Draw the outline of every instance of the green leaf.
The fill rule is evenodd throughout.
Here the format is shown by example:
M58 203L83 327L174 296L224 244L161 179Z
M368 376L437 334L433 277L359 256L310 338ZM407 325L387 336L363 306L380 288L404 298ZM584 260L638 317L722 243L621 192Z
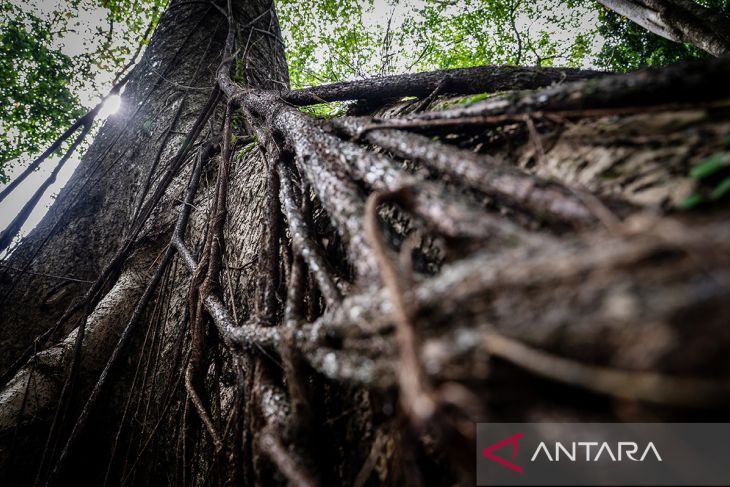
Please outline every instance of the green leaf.
M727 165L727 158L725 153L715 153L704 160L691 170L690 176L696 179L703 179L717 172Z
M696 193L689 196L677 205L678 208L682 210L688 210L692 209L696 207L705 201L704 197L701 195Z
M730 176L728 176L719 183L710 194L710 199L717 200L729 194L730 194Z

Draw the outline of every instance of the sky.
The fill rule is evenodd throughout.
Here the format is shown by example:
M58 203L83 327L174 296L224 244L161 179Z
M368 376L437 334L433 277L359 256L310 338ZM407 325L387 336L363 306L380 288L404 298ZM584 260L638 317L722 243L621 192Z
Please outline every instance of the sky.
M95 37L92 32L98 27L106 27L107 9L89 4L79 9L76 16L71 19L69 33L55 40L53 47L70 56L75 56L94 48ZM121 103L121 96L108 97L98 116L94 131L87 136L86 141L69 159L59 173L55 183L50 186L22 228L20 235L24 236L36 226L47 212L54 198L65 185L77 167L85 147L91 142L101 123L116 112ZM40 168L33 173L14 190L0 205L0 229L6 228L37 188L53 170L61 157L51 157L43 162ZM13 4L42 17L46 18L53 12L62 7L65 0L37 0L33 2L10 0ZM82 104L90 109L102 100L104 94L97 92L90 83L76 91ZM96 85L108 90L115 74L108 71L97 71ZM14 164L7 172L11 180L23 171L25 166Z
M53 170L60 158L56 157L51 157L44 162L39 169L27 177L0 205L0 229L6 228L37 188ZM21 229L21 235L25 235L36 226L47 212L55 196L66 184L78 165L83 151L77 150L69 159L60 171L55 183L50 186ZM106 100L102 109L99 114L97 126L117 111L121 103L121 98L117 95ZM16 165L7 173L11 180L23 171L24 166ZM87 142L93 140L94 132L87 137Z

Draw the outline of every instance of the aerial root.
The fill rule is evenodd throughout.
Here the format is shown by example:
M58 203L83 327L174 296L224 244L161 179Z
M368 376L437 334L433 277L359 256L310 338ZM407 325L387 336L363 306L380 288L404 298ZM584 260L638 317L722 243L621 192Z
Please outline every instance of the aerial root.
M396 369L404 408L417 426L425 425L446 402L466 411L476 411L478 402L468 390L455 383L447 382L435 390L429 383L419 357L417 338L412 325L415 313L410 296L411 278L410 253L415 243L415 238L408 238L404 244L400 254L401 268L399 272L391 260L380 229L377 214L378 206L384 202L401 198L407 193L408 187L391 192L373 193L368 200L365 217L366 231L375 252L383 283L389 294L399 351L400 366Z
M326 301L329 306L337 305L342 299L342 295L334 277L335 273L331 266L325 257L320 245L312 236L307 224L294 200L291 171L288 171L281 162L278 166L280 185L280 194L282 210L285 214L292 240L294 252L300 254L306 261L309 269L313 274ZM309 196L303 194L303 198Z
M357 324L358 317L347 318L349 301L343 302L343 294L348 294L329 264L315 227L307 218L303 206L308 195L304 194L300 205L296 184L298 178L291 165L269 150L269 171L268 230L264 240L267 255L260 261L263 278L259 283L265 294L260 316L241 326L232 318L220 295L220 274L225 246L223 227L225 222L228 169L231 153L231 105L226 112L223 155L220 159L215 194L202 253L198 262L182 239L197 185L191 181L168 252L171 256L177 250L191 274L189 285L189 315L191 331L190 356L174 390L183 378L187 399L182 402L184 409L179 441L182 481L196 470L189 463L192 457L187 432L190 409L194 408L211 438L218 460L235 422L248 430L242 435L232 434L243 443L255 439L258 447L291 483L299 485L316 485L316 469L309 470L309 458L299 453L300 439L306 441L309 409L307 379L300 362L313 362L311 349L319 346L317 334L296 333L310 325L324 332L339 318L341 324ZM439 373L428 374L421 360L417 324L418 305L429 300L414 291L411 253L416 246L415 231L402 245L398 264L391 258L388 244L379 225L378 208L383 203L395 203L431 224L430 230L462 238L465 226L475 225L470 213L447 210L469 206L459 204L458 192L451 193L425 179L412 177L392 160L320 131L299 146L292 142L317 124L305 124L297 114L288 114L292 126L306 127L299 133L286 133L286 122L278 122L277 134L287 139L284 143L293 153L300 172L317 190L323 205L337 199L332 208L325 208L344 240L361 237L363 228L366 240L358 243L364 251L359 254L350 250L349 256L374 257L374 267L351 261L356 270L359 285L368 285L380 278L384 292L377 294L372 303L383 304L382 296L391 305L390 316L376 316L381 310L373 311L373 317L390 332L394 330L397 361L394 371L402 407L412 431L428 437L434 431L443 438L468 438L472 433L463 417L473 418L479 416L481 402L469 389L454 381L433 385ZM673 377L650 372L632 372L585 364L533 348L514 339L492 332L474 341L490 354L540 376L600 393L626 399L694 407L714 406L729 401L730 384L694 378ZM544 159L545 153L534 121L541 118L556 123L575 118L637 113L658 110L660 106L562 110L535 110L528 104L526 113L456 113L418 115L406 120L371 123L360 120L357 136L404 159L419 160L411 151L414 147L422 151L421 162L443 172L458 151L455 147L419 140L426 137L405 130L445 128L472 123L495 125L507 123L524 123L537 158ZM556 219L576 223L603 222L612 233L623 236L620 220L599 200L593 201L560 184L549 185L507 164L490 174L502 177L502 186L475 168L482 160L450 170L455 183L495 194L521 210L534 211L545 201L557 202L550 210ZM204 354L205 332L209 316L235 360L251 360L255 371L243 372L254 396L262 392L258 370L267 360L262 353L278 350L284 369L283 377L276 372L277 400L269 404L274 412L261 411L260 416L277 416L258 430L261 418L250 412L254 406L243 404L241 389L236 393L224 429L222 423L221 390L201 387L207 372ZM506 285L533 286L542 279L553 282L586 270L605 269L607 263L584 260L582 265L574 260L586 256L575 254L568 265L558 266L538 277L525 277L538 266L529 266L501 276L494 269L485 270L485 275L474 279L470 289L456 289L454 275L435 277L434 281L444 277L440 291L431 291L442 299L447 293L460 292L453 302L458 305L467 293ZM361 486L367 482L390 436L381 425L376 427L370 453L355 478L355 485ZM278 287L267 281L288 277L288 286L283 326L275 327L265 325L277 324L279 307L269 304ZM415 111L425 108L452 83L442 78L436 85L430 83ZM335 317L330 322L304 323L322 316L318 296L316 307L312 303L313 292L321 292L329 312ZM360 341L346 342L337 358L360 352L363 342L377 332ZM123 481L127 481L163 419L153 428ZM286 217L292 248L282 250L281 213ZM354 377L339 370L332 372L331 380L343 383ZM322 99L320 90L300 94L303 99ZM362 390L375 390L380 384L368 377ZM227 96L237 103L246 103L247 98L234 93ZM366 202L361 191L364 186L374 191ZM501 264L485 259L472 262L497 267ZM173 397L172 392L161 416L166 416ZM282 113L288 108L262 103L263 107L273 107ZM144 224L146 211L155 205L143 208L139 224ZM451 229L442 224L456 214ZM151 201L166 188L166 184L158 187ZM435 154L442 158L439 166L430 159ZM510 223L495 219L500 230ZM492 243L493 233L487 233L490 241L485 238L480 243ZM216 363L215 382L219 379L220 364ZM313 309L307 314L304 309L306 300ZM261 118L269 125L274 116ZM264 137L258 138L268 144L276 144ZM317 283L306 282L310 274ZM239 419L238 409L246 407L242 415ZM392 348L370 349L389 352ZM490 282L489 270L496 276ZM384 333L378 339L391 339ZM183 159L176 159L178 170ZM199 162L195 174L200 175ZM525 187L535 191L524 193Z
M223 151L219 161L214 201L209 215L207 236L198 265L191 279L188 297L189 316L191 333L191 353L185 374L185 386L188 397L213 440L216 453L220 452L223 446L222 439L196 390L195 384L201 382L200 378L205 370L205 329L204 298L214 289L220 289L219 276L221 271L222 261L228 178L228 168L231 157L231 126L232 110L228 104L224 125Z
M195 408L201 420L204 424L213 441L216 453L220 452L223 447L223 440L201 400L194 388L192 375L193 373L192 369L188 367L185 373L185 387L190 401Z
M437 407L431 387L427 382L418 357L416 338L412 325L413 311L407 298L403 280L391 261L379 226L377 210L379 205L384 202L404 197L408 190L406 187L394 191L374 193L368 198L365 215L365 229L374 251L383 283L389 294L396 331L396 340L398 344L400 365L397 374L404 408L416 424L422 424L428 421L435 412Z
M549 181L528 173L497 156L484 155L432 140L426 136L402 130L389 130L372 130L365 136L365 140L403 159L418 162L429 168L447 176L450 180L485 193L501 204L541 218L547 217L558 222L563 222L576 226L585 226L593 223L596 219L586 204L574 194L571 187L555 181ZM348 136L355 136L363 126L359 119L351 118L333 123L336 129L342 131Z
M282 444L280 436L273 425L267 425L259 435L258 439L259 445L262 450L274 463L282 474L294 485L306 487L315 487L319 484L314 481L311 475L304 467L299 460L295 458L295 455Z
M479 410L479 401L471 392L457 383L447 382L434 389L420 361L418 341L413 326L415 311L410 290L412 286L411 266L408 262L416 238L408 237L401 250L400 261L408 263L398 271L388 255L388 250L379 227L377 211L379 204L389 200L401 199L409 189L403 188L392 192L378 192L371 194L367 202L365 218L365 228L374 250L383 283L388 293L395 330L399 364L396 369L401 404L414 432L418 434L428 431L435 433L437 441L450 445L449 454L465 477L472 476L470 463L463 458L473 443L473 419L463 416ZM371 456L361 470L362 478L367 479L370 461L376 461L379 444L374 444ZM444 408L450 405L456 409L456 414L452 414Z

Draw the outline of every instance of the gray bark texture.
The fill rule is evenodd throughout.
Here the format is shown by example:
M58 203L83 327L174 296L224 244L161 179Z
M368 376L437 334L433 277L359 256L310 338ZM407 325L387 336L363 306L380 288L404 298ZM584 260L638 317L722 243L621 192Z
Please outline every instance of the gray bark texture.
M473 421L585 421L726 420L730 393L730 332L725 315L730 292L730 224L723 184L727 184L730 61L723 59L621 75L554 68L487 67L411 74L290 91L275 11L267 1L232 2L226 9L204 2L172 1L124 92L124 112L108 119L40 226L1 264L0 357L0 485L474 485ZM298 107L325 101L353 101L351 116L316 120ZM475 104L458 96L484 92L490 95Z
M632 21L651 32L670 40L694 45L715 56L724 56L730 54L730 20L709 8L691 0L598 0L601 4Z

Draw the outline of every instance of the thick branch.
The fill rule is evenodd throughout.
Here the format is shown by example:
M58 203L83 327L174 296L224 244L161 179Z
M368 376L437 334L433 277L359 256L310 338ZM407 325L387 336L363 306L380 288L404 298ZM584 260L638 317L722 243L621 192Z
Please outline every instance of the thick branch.
M596 79L565 84L533 91L519 92L496 96L469 106L434 112L429 112L386 122L390 128L413 126L416 122L449 120L456 124L462 123L457 119L471 117L474 123L491 123L483 118L537 112L556 112L575 111L564 116L581 117L579 111L586 110L631 108L641 112L641 107L666 104L693 104L724 99L729 94L726 79L730 78L730 58L720 58L702 62L674 65L660 70L648 69L624 75L611 75ZM669 110L672 106L663 106L663 110Z
M574 69L572 68L540 68L509 66L483 66L477 67L378 77L364 80L337 83L281 93L281 97L287 102L296 105L308 105L326 102L365 99L383 100L396 99L408 96L426 97L438 89L438 94L465 95L519 89L533 89L564 81L573 81L605 75L605 72Z

